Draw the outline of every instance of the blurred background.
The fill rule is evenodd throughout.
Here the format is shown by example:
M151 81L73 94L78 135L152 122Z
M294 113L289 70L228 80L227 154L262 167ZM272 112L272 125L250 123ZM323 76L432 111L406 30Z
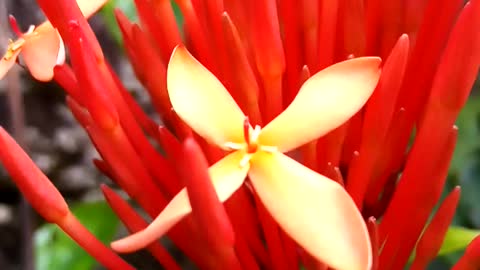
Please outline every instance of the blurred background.
M64 103L64 92L54 83L39 83L35 81L19 67L15 67L0 84L0 124L14 135L45 174L51 179L66 198L73 211L87 228L103 241L107 243L122 233L120 224L110 209L102 200L102 196L98 188L99 183L111 183L96 170L91 162L97 155L86 134L75 121ZM53 225L47 224L30 210L3 169L0 168L0 270L32 270L101 269L88 255ZM469 101L458 119L459 134L457 146L450 170L446 191L457 185L462 185L462 196L453 225L473 229L459 232L452 228L445 241L449 243L441 252L441 256L431 265L431 269L449 269L463 251L463 246L479 233L475 229L480 228L480 98L478 94L480 85L478 79ZM122 79L125 85L149 114L155 119L148 98L136 80L123 53L119 31L112 13L114 6L122 9L132 20L136 21L135 10L132 0L113 0L98 14L89 20L101 44L108 59ZM0 0L0 55L4 52L10 38L15 39L8 23L8 14L15 15L23 31L45 19L34 0ZM146 253L140 252L127 258L141 269L161 269ZM177 8L178 24L183 22Z

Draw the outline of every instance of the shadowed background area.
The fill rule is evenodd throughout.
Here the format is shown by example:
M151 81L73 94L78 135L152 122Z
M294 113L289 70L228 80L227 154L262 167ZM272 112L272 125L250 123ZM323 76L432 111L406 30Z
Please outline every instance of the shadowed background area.
M4 80L0 80L0 124L13 134L39 167L55 184L77 213L93 221L88 227L93 231L102 235L105 242L109 242L118 230L118 221L106 204L96 202L102 199L98 183L111 183L94 168L92 160L97 154L86 134L76 122L65 105L65 93L56 83L41 83L34 81L21 67L15 67ZM46 224L24 203L20 194L2 167L0 173L0 269L5 270L21 269L25 270L40 269L89 269L88 264L82 264L82 259L89 256L53 226ZM8 14L14 15L23 31L43 21L44 17L34 0L0 0L0 51L3 56L10 39L16 39L15 34L9 29ZM142 93L131 72L118 43L107 28L104 17L99 14L89 20L105 50L105 54L112 65L127 83L128 87L137 94L138 100L146 106L149 102ZM138 261L147 269L150 263L156 270L158 265L150 261L146 254L141 253L130 257L139 257ZM80 262L76 268L71 264L72 258Z

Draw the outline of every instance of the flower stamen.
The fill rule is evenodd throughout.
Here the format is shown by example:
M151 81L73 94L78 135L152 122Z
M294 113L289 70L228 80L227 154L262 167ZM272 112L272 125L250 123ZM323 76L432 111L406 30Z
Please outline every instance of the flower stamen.
M260 150L268 153L273 153L278 151L278 147L274 146L262 145L260 146Z
M9 44L7 48L7 50L4 56L3 57L4 60L8 61L16 54L18 50L20 50L25 42L26 41L22 38L19 39L15 41L9 39Z
M258 139L261 129L260 126L257 125L249 137L249 141L247 143L247 152L252 154L256 152L259 148Z
M240 150L245 151L245 153L241 160L239 164L240 168L244 167L248 164L255 153L260 150L268 153L272 153L278 151L278 149L276 146L272 146L260 145L258 141L261 131L261 127L257 124L253 130L251 124L250 126L249 118L245 117L243 124L244 137L245 143L241 143L227 142L223 144L223 148L232 151Z
M244 120L243 127L244 133L244 137L245 141L247 144L248 146L250 143L250 131L251 125L250 125L248 116L246 116Z
M241 160L239 164L240 168L242 168L246 166L250 161L250 160L253 155L254 154L248 153L246 153Z
M231 151L244 149L245 147L245 145L244 144L229 142L227 142L223 144L224 148Z

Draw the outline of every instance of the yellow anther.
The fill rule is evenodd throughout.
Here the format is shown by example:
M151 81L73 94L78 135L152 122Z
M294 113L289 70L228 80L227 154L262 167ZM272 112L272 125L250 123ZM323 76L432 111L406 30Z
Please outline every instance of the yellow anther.
M16 54L18 50L20 50L25 42L26 41L22 38L19 39L15 41L9 39L9 44L7 48L7 50L4 56L3 57L4 60L8 61Z

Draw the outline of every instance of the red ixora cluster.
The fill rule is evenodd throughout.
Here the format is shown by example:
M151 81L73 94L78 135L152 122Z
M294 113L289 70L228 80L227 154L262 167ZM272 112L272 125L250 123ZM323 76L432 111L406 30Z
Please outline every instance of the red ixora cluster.
M24 34L17 30L20 39L12 43L0 64L1 77L11 67L21 52L32 75L41 80L53 79L65 89L69 108L88 134L102 157L93 162L155 220L150 226L119 196L107 186L101 187L108 203L133 235L112 244L114 250L122 252L144 247L167 269L181 268L156 239L165 233L200 269L297 269L339 269L344 270L403 269L414 251L411 269L424 269L436 255L453 216L461 190L455 187L443 202L439 201L456 141L455 119L466 101L480 66L480 0L397 0L391 1L373 0L273 1L175 0L184 17L183 31L178 30L170 0L135 0L142 27L132 23L118 10L116 15L124 39L125 49L138 78L150 95L152 104L164 122L160 126L148 117L129 94L106 61L96 38L84 17L93 14L105 1L78 1L79 9L74 0L37 0L50 21ZM57 224L100 263L109 269L134 269L81 225L71 213L59 192L4 130L0 128L0 159L26 198L47 221ZM479 269L480 265L480 238L475 238L455 266L457 270ZM70 56L70 62L64 62L63 43ZM440 208L429 223L432 210L440 203Z

